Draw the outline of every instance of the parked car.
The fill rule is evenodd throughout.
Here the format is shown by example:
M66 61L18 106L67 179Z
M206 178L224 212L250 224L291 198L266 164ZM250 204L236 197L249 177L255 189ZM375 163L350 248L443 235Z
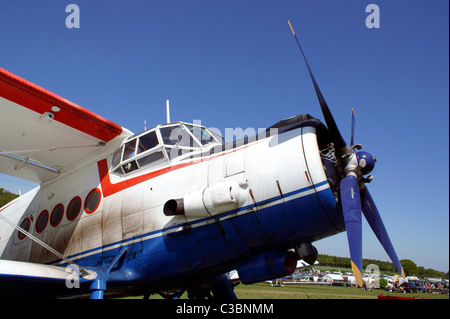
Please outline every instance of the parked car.
M411 293L416 292L420 292L422 291L422 287L420 287L414 283L412 282L405 282L400 285L400 289L401 291Z

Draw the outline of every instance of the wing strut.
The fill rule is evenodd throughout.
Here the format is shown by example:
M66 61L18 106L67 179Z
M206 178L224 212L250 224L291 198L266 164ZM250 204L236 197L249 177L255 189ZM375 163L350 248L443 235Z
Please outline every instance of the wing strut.
M67 262L67 263L76 267L80 270L80 276L82 277L86 276L91 275L87 270L73 262L63 255L33 235L21 227L12 222L8 219L2 215L0 213L0 219L1 219L32 240L42 247L46 249L58 257L62 259Z

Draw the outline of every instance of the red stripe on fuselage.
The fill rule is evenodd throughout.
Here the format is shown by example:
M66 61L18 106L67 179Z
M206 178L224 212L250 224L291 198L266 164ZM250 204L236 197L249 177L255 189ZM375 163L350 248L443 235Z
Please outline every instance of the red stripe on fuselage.
M247 147L247 145L239 149L235 149L228 152L225 152L205 158L201 158L194 160L178 164L164 168L125 180L117 183L111 183L107 159L104 159L98 162L98 167L101 186L102 187L103 197L107 197L114 194L126 189L134 186L151 179L176 170L189 166L202 162L206 161L238 151L243 149Z
M164 174L190 165L195 164L195 162L189 162L168 167L145 174L138 176L116 183L111 183L107 161L108 160L104 159L98 162L99 175L100 177L103 196L107 197L128 188L139 184L148 180Z

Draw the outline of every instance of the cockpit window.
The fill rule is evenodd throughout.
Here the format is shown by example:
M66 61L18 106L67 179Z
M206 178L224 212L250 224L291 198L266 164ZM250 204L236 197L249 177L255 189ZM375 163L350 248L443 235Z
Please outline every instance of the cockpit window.
M206 145L213 142L219 142L214 139L214 138L205 128L191 125L185 125L194 136L202 145Z
M123 165L122 164L123 171L124 169L125 174L129 173L137 169L138 169L138 167L136 161L132 161L127 163Z
M138 160L139 167L142 167L153 163L165 158L164 155L165 154L161 151L157 151L157 152L152 153L139 159Z
M190 152L188 149L175 148L175 147L173 148L166 148L166 153L169 158L171 160Z
M183 126L179 125L163 127L159 129L165 145L172 145L180 147L200 147L200 145L196 142L192 136Z
M136 146L136 139L133 140L125 144L122 161L123 159L123 161L133 157L137 154L135 154Z
M201 126L179 122L175 124L160 125L153 129L140 134L133 137L123 145L114 153L112 161L111 171L116 174L121 175L127 174L145 167L166 165L172 160L189 153L195 152L200 153L216 144L222 143L223 138L211 131Z
M212 130L209 130L209 131L215 138L218 142L218 143L222 144L226 142L224 137L217 133Z
M143 135L139 137L138 152L138 154L146 151L151 149L155 147L159 144L156 133L155 131L152 131L147 134Z

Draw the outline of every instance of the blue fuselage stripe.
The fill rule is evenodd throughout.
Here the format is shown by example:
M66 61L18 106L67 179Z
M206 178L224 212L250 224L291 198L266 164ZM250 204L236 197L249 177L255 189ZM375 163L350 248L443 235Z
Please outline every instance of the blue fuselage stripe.
M244 206L240 208L219 214L212 217L201 218L194 221L187 222L185 225L193 226L206 222L210 220L215 220L222 219L228 216L244 211L249 210L256 206L257 207L263 205L293 196L310 190L316 188L326 185L328 183L326 180L316 184L305 187L288 193L270 198L259 202L255 204ZM146 233L122 240L105 245L81 252L68 256L66 257L69 259L74 259L80 256L90 254L97 251L100 252L107 250L109 248L116 246L121 246L128 243L139 240L145 237L150 237L168 232L171 230L176 229L181 226L179 225L174 226ZM61 259L47 263L50 264L56 264L62 261Z

